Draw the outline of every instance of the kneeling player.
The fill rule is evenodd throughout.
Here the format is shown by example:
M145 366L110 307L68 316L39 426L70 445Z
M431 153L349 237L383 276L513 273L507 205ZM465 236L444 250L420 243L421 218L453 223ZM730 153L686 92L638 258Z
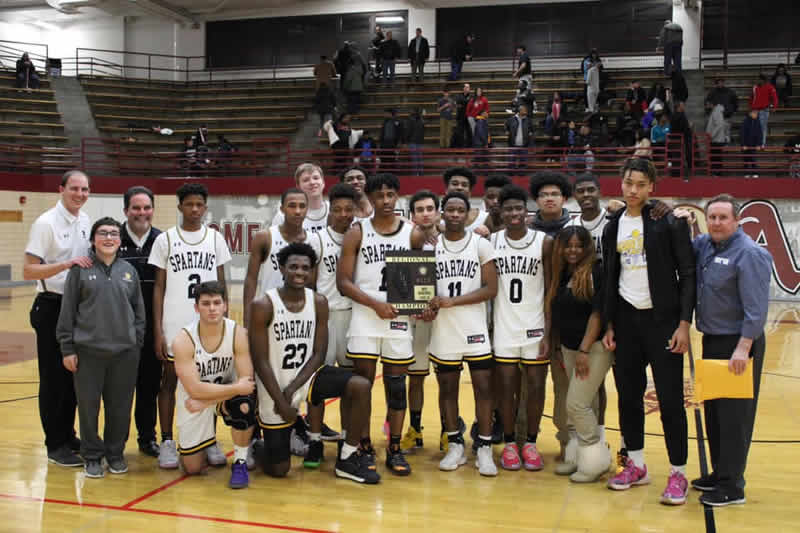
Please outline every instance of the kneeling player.
M475 391L479 433L476 465L481 475L496 476L498 471L492 457L491 440L492 425L491 374L493 362L489 338L485 303L495 297L497 290L497 276L494 261L494 252L489 241L465 230L470 200L461 192L451 192L446 195L442 203L445 232L439 236L435 249L436 261L437 295L429 303L429 312L438 312L433 324L429 349L431 358L437 366L437 375L440 391L440 403L444 408L444 420L449 442L447 453L438 466L442 470L454 470L466 462L463 438L458 430L458 398L462 360L469 364L473 387Z
M178 381L177 396L178 449L186 474L202 473L209 466L205 450L216 443L215 430L215 414L219 414L231 428L234 447L234 461L229 486L235 489L248 487L249 481L247 462L248 449L255 423L254 406L252 395L254 388L253 371L245 329L237 327L235 321L223 317L227 309L224 284L216 281L200 283L195 289L195 308L200 318L179 332L172 344Z
M305 287L317 262L316 253L308 244L292 243L280 250L277 257L284 283L282 287L268 290L266 296L251 303L250 341L256 373L259 410L258 420L264 434L263 470L272 477L284 477L290 469L290 433L297 416L297 407L305 398L314 406L319 406L327 398L342 397L351 408L346 440L336 462L335 472L337 476L368 484L378 483L380 477L358 450L359 438L368 422L366 409L370 387L369 381L346 370L324 365L328 339L328 306L326 298Z

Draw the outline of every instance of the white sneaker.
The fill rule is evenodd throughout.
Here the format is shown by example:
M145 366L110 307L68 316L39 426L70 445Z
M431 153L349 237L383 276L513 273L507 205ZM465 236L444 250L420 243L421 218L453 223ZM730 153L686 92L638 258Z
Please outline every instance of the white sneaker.
M305 457L308 450L309 445L308 441L304 439L299 435L297 433L295 429L292 429L290 437L290 450L291 454L296 456Z
M758 174L754 174L753 173L752 178L755 179L759 178L759 175Z
M465 448L464 444L450 442L448 446L448 450L446 454L439 464L439 469L443 471L455 471L459 466L464 465L467 461L465 454Z
M227 459L217 443L216 443L206 449L207 458L210 465L216 467L225 466L227 463Z
M491 446L479 446L477 453L476 466L478 469L480 474L484 476L496 476L498 472L496 465L494 461Z
M163 469L177 469L179 465L178 455L175 440L167 440L162 442L159 448L159 454L158 459L159 467Z
M256 464L255 457L255 452L254 445L256 441L253 439L248 447L247 455L246 460L247 469L251 471L255 469Z

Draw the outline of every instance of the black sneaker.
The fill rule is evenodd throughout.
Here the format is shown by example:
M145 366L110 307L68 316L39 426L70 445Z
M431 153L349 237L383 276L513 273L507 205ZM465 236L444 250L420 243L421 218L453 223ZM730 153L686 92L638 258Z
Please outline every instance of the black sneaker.
M386 463L386 467L389 468L392 473L399 476L408 476L411 472L411 468L404 455L399 449L395 450L387 449Z
M335 476L342 478L349 479L358 483L369 484L376 484L380 481L380 477L376 470L370 468L368 462L361 450L356 450L346 459L337 459L335 467Z
M341 438L341 434L332 429L328 425L323 423L322 427L321 436L322 441L328 442L337 441Z
M60 465L66 467L76 467L83 466L84 463L82 459L70 449L68 445L61 446L62 447L47 453L48 462Z
M370 443L366 448L362 448L360 451L362 456L363 456L363 460L370 470L376 471L376 452L373 446Z
M113 458L108 458L107 460L109 472L113 474L123 474L128 472L128 467L127 463L123 457L117 457Z
M160 450L159 446L155 440L149 441L139 441L138 446L141 453L147 456L158 458Z
M705 492L712 491L716 490L718 481L714 473L694 479L691 482L691 486L696 490Z
M85 476L89 478L103 478L105 474L101 459L91 459L86 462L84 466L85 472Z
M304 458L303 464L305 468L312 468L310 469L318 468L323 460L323 442L320 440L312 440L309 444L308 450Z
M739 504L744 504L746 501L743 490L735 490L731 491L719 488L716 489L716 490L705 492L700 496L699 501L704 505L718 507Z

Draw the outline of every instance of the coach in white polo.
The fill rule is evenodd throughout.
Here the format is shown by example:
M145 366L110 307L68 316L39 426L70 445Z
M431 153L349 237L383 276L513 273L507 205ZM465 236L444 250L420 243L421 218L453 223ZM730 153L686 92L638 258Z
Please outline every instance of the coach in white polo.
M76 399L72 374L63 366L62 355L55 333L60 311L63 291L68 271L75 264L85 268L93 264L88 257L91 222L89 216L80 210L89 197L89 177L79 170L69 170L62 176L59 191L62 197L55 206L39 216L32 226L25 252L23 272L24 280L37 280L37 294L30 313L31 324L36 332L39 375L39 409L47 450L48 461L64 466L79 466L84 463L76 453L81 444L75 434Z

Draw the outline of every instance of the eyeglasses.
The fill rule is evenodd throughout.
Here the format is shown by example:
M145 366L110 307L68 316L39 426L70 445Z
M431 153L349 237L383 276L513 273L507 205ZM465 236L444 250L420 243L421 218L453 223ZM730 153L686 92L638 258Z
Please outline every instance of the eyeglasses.
M120 232L118 231L107 231L101 230L96 232L96 235L102 238L108 238L115 239L120 237Z
M540 193L538 194L538 198L546 199L547 198L558 198L562 196L562 192L551 192L549 193Z

